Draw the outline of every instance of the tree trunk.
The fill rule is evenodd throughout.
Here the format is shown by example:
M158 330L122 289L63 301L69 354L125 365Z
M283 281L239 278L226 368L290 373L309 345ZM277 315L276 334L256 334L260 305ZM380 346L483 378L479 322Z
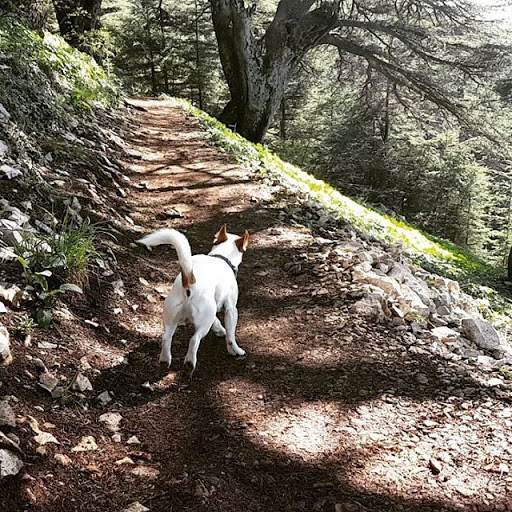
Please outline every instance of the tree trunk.
M279 108L290 79L306 52L311 47L332 28L335 21L333 13L323 8L308 12L315 0L306 0L298 3L294 0L281 0L273 20L262 38L256 39L253 32L252 21L253 7L246 8L243 0L210 0L212 7L212 17L224 74L228 83L231 98L218 119L229 126L249 140L255 142L261 141Z
M53 4L61 35L74 47L80 48L80 36L85 33L98 27L102 0L53 0Z

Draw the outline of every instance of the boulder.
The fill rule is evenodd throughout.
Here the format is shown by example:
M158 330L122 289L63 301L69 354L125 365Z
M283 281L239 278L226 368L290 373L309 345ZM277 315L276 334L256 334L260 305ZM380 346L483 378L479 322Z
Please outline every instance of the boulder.
M375 272L371 271L365 272L359 269L355 269L352 275L353 280L357 281L362 283L371 284L383 290L387 294L395 297L399 295L401 291L398 283L396 280L385 275L381 275Z
M420 298L417 293L410 288L407 284L401 285L400 295L398 298L398 304L401 311L403 311L406 317L417 316L428 317L430 313L430 307L422 302Z
M350 307L350 312L367 318L370 318L376 321L382 321L391 316L391 315L384 298L380 293L368 293L364 298L358 301Z
M462 326L465 336L479 347L485 350L500 350L501 343L498 332L496 330L489 322L476 318L466 318L462 320Z

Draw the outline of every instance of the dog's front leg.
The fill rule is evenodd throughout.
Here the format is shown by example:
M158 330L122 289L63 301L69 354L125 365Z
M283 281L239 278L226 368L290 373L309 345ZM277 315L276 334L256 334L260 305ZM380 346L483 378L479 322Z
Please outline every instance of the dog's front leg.
M164 329L164 333L162 339L162 344L159 362L166 365L170 367L172 359L171 352L172 339L178 325L179 324L172 322L174 323L165 324Z
M245 355L245 351L241 348L238 345L235 338L235 334L238 317L238 312L236 307L230 307L225 310L226 341L227 350L230 355L237 356L241 356Z

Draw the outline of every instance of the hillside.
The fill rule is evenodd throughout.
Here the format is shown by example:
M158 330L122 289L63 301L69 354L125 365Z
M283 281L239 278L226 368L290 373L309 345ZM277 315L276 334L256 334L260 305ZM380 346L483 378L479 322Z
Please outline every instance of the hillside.
M1 90L1 148L2 246L0 340L4 363L0 368L0 486L4 510L67 511L257 511L268 510L369 511L506 511L510 506L512 351L507 341L510 323L508 298L474 281L475 276L495 284L493 273L469 255L353 201L274 156L263 147L251 145L204 114L179 101L166 99L131 99L114 109L115 90L99 68L57 39L35 39L34 59L21 60L6 28L0 38L4 76L13 85L11 93ZM238 341L248 355L238 359L227 356L223 342L209 334L202 343L197 369L191 382L179 373L191 330L182 326L175 336L171 369L158 367L162 302L179 268L174 251L166 246L150 253L133 243L144 234L167 225L185 232L195 253L209 252L214 234L224 222L232 233L251 232L251 245L240 268ZM71 75L93 65L91 96L76 103ZM94 85L110 90L108 102ZM68 53L78 65L68 67Z

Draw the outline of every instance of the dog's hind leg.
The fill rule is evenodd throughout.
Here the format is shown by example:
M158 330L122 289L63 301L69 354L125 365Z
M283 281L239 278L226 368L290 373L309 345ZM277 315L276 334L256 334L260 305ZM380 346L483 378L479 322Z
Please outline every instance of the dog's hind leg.
M179 324L175 322L165 323L164 329L164 333L162 337L162 343L160 357L159 362L168 365L166 366L170 367L172 359L171 353L171 349L172 339L178 325Z
M197 354L200 343L203 338L207 335L211 328L213 323L213 318L209 320L202 319L200 324L196 324L195 328L196 328L194 335L190 339L188 350L184 362L184 371L190 378L196 366L197 358Z
M216 316L211 329L217 337L222 337L226 336L226 331L217 317Z
M241 356L245 355L245 351L241 348L238 345L235 338L235 333L238 317L238 312L236 307L230 307L225 309L226 340L227 350L230 355L237 356Z

